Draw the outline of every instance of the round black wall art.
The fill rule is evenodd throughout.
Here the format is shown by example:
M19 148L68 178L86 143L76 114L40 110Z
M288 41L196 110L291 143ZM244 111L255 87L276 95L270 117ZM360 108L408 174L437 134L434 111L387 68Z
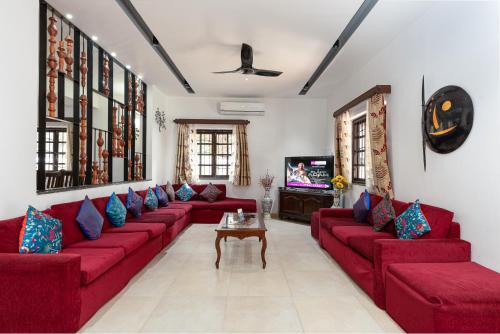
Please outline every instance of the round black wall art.
M432 150L438 153L449 153L457 149L464 143L472 128L474 115L472 100L466 91L457 86L447 86L440 89L432 95L426 104L423 120L424 130L427 142Z

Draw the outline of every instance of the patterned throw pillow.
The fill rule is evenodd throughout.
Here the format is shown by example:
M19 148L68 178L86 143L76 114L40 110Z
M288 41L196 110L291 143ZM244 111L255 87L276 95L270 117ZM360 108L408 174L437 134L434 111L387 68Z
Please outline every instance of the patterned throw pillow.
M416 200L409 208L396 218L395 223L397 234L399 239L415 239L420 237L431 230L430 226L421 210L419 200Z
M174 202L175 200L175 191L170 181L168 181L166 185L166 192L169 198L169 201Z
M158 206L161 207L167 207L168 205L168 195L162 187L157 184L156 185L155 190L155 194L158 200Z
M54 218L37 210L33 207L29 205L27 212L23 221L21 231L19 237L19 253L57 253L61 251L62 243L62 225L60 220Z
M367 218L370 210L370 198L369 194L367 190L366 190L362 193L360 197L356 202L353 207L353 213L355 220L359 223L366 223Z
M196 193L185 181L179 189L178 189L176 193L175 193L180 200L185 202L190 200Z
M200 196L205 199L209 202L215 202L220 194L223 192L220 190L215 186L211 183L209 183L205 189L200 193Z
M103 218L95 207L92 201L85 195L85 199L82 204L76 219L82 231L86 238L90 240L95 240L99 238L101 234L104 219Z
M116 195L114 191L108 201L106 206L105 211L112 225L119 227L123 226L125 224L126 216L126 208L120 200Z
M378 203L372 210L373 228L376 231L380 231L396 217L395 211L393 207L388 194L385 194L383 200Z
M151 187L149 187L146 195L144 201L145 206L150 210L154 211L155 210L158 208L158 199L153 191Z
M143 200L141 196L136 193L129 187L128 193L126 201L126 207L133 216L137 218L141 216L141 212L142 204Z

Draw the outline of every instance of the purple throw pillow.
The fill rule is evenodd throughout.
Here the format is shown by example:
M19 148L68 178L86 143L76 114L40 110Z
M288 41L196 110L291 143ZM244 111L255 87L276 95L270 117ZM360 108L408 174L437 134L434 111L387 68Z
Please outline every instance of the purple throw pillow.
M140 217L141 215L141 210L143 202L143 200L141 196L136 193L129 187L126 203L126 207L129 211L134 217Z
M365 191L356 202L353 207L353 214L356 221L356 222L361 223L365 223L367 222L367 218L370 211L370 205L369 194L365 189Z
M220 194L223 192L220 190L215 186L211 183L209 183L205 189L200 193L200 196L205 199L209 202L215 202Z
M91 240L95 240L99 238L101 234L104 219L96 208L91 200L85 195L85 199L82 204L76 219L83 233L87 239Z
M158 201L158 206L161 207L167 207L169 202L168 199L168 195L162 187L157 184L156 183L155 191Z

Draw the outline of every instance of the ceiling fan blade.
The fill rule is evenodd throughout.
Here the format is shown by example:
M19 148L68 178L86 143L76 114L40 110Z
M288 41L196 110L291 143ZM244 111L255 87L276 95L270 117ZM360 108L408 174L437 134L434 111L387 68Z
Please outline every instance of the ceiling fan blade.
M272 77L276 77L282 74L282 72L281 71L265 70L259 69L255 69L253 74L261 76Z
M242 68L251 68L253 63L253 50L251 46L247 44L243 43L242 45L241 52L241 58Z
M239 73L241 69L242 68L237 68L239 69L229 71L225 71L211 72L214 74L220 74L235 73Z

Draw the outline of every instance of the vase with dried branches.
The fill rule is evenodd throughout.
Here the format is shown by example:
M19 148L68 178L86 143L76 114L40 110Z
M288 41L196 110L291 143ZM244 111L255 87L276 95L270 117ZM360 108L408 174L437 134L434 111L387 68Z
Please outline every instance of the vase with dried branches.
M273 200L270 195L270 191L274 180L274 176L270 175L268 169L265 176L260 178L260 183L263 188L264 188L265 192L264 198L261 200L263 214L265 219L270 219L271 217L271 213L273 202Z

